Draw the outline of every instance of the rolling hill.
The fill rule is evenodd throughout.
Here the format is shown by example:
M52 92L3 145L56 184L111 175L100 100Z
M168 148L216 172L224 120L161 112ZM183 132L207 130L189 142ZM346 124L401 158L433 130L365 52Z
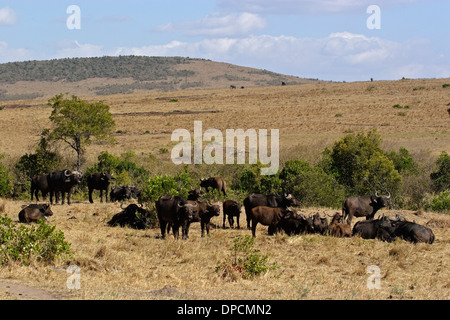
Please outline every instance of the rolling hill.
M14 62L0 65L0 101L8 101L26 99L45 98L63 92L69 92L76 95L97 95L126 94L150 91L173 91L191 88L195 89L228 88L233 85L238 88L280 85L284 83L292 85L315 83L320 82L315 79L306 79L274 73L269 71L216 62L210 60L174 57L120 56L114 57L79 58L38 61Z

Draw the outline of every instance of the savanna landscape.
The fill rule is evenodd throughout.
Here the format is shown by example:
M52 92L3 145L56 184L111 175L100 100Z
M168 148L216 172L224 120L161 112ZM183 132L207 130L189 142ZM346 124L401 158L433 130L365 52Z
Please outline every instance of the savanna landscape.
M200 300L243 299L259 300L334 299L450 299L450 232L450 217L449 212L395 205L380 210L378 214L394 218L397 214L431 228L435 236L434 244L415 244L399 239L391 243L357 237L339 238L327 235L309 234L291 236L281 233L269 236L265 226L258 226L253 248L262 256L267 257L267 264L274 267L252 278L242 277L238 268L219 268L234 258L233 243L236 238L252 235L247 229L244 210L240 218L240 229L222 228L222 215L213 218L209 236L200 237L200 223L192 223L188 240L175 240L171 234L163 241L158 227L145 230L107 226L107 222L121 210L120 203L100 203L97 192L93 204L89 204L85 190L73 196L72 205L53 205L48 222L63 232L72 252L71 256L57 259L51 263L32 261L28 266L13 261L0 266L0 299L76 299L103 300L152 299ZM277 83L261 85L228 72L228 79L204 75L201 87L182 89L180 81L175 89L133 90L129 93L98 95L89 90L88 81L44 83L45 91L39 92L40 81L5 85L6 95L40 92L36 98L0 101L0 153L5 154L1 160L6 168L12 168L22 155L33 152L41 137L42 130L52 125L49 119L52 109L47 103L53 95L72 91L88 102L102 101L109 106L115 125L113 135L114 141L107 144L94 142L84 151L82 172L94 165L102 151L117 155L132 151L136 162L147 169L151 176L174 175L184 168L173 164L170 158L175 142L171 141L172 131L181 128L193 132L194 121L202 121L203 129L280 129L280 170L288 160L301 159L313 165L320 164L324 150L346 135L375 131L381 138L381 148L388 151L406 148L420 166L418 175L428 176L441 153L450 151L450 96L449 79L404 79L392 81L341 83L310 80L302 84L288 82L293 78L279 78ZM232 190L236 185L235 173L240 170L238 165L209 165L187 166L198 183L202 177L220 175L228 179L231 197L241 201L243 194ZM0 211L17 223L17 216L23 205L31 203L26 191L0 200ZM342 210L338 207L310 206L302 204L295 209L306 216L317 213L331 215ZM53 147L61 154L61 167L73 169L75 153L61 143ZM67 289L69 275L66 271L71 264L80 267L80 290ZM375 265L380 269L380 289L369 289L367 267ZM410 195L415 188L421 193L419 178L404 176L402 193ZM113 80L91 79L105 85ZM204 74L196 63L196 75ZM210 200L220 205L223 197ZM211 65L203 67L211 72Z

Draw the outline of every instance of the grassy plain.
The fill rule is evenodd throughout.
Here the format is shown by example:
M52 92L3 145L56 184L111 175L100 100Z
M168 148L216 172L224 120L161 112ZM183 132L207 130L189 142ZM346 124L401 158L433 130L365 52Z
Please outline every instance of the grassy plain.
M215 272L216 266L230 256L234 236L251 234L247 229L212 229L209 237L200 238L200 224L193 224L188 241L176 241L171 237L161 240L157 229L143 231L107 227L106 222L121 209L118 204L88 204L87 199L69 206L53 206L54 216L48 220L63 231L74 252L73 258L53 266L33 265L27 268L13 265L0 267L0 282L16 283L45 290L60 299L450 299L450 293L450 216L438 213L383 210L389 217L399 213L412 220L432 228L436 237L435 244L412 244L398 240L392 243L357 238L341 239L326 236L312 235L289 237L285 235L268 236L265 227L258 226L255 248L270 256L269 262L276 262L280 267L252 280L230 277L223 278ZM450 152L450 118L447 110L450 102L450 88L442 88L450 79L420 79L412 80L348 83L332 83L238 89L205 89L168 92L146 92L127 95L114 95L101 98L110 106L116 122L115 144L109 146L93 144L86 151L86 165L91 166L102 149L117 154L130 150L140 154L151 153L170 166L171 134L177 127L192 131L195 119L203 121L203 129L216 128L224 132L228 128L280 129L281 160L299 157L315 163L325 147L331 147L334 141L351 132L367 131L376 128L383 140L384 150L397 150L404 146L415 156L436 158L443 150ZM22 155L33 151L42 129L50 126L48 118L51 111L44 98L26 101L3 102L0 112L0 152L8 154L5 161L14 162ZM70 263L81 267L81 290L68 290L66 268ZM381 290L368 290L366 283L370 275L365 271L370 264L380 267ZM5 201L5 213L15 220L23 202ZM306 214L318 212L333 214L334 210L323 208L300 208ZM11 294L0 286L0 299L21 298ZM95 96L81 96L88 101L100 100ZM221 216L212 221L219 226L223 225ZM70 150L65 150L67 157L74 157ZM245 215L241 216L241 226L245 226ZM160 154L165 147L170 152Z

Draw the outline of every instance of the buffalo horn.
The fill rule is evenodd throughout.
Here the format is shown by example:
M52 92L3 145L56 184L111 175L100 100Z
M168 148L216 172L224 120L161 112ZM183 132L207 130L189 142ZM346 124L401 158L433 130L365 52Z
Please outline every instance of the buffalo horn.
M69 177L71 175L71 171L67 169L64 171L64 175L67 177Z

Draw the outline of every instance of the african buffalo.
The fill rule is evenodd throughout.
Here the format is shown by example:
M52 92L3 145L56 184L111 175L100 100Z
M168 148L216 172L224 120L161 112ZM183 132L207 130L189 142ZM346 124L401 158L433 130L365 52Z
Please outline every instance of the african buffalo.
M131 199L132 195L132 190L130 186L128 185L124 185L126 186L115 186L111 188L110 196L110 200L111 202L128 200Z
M280 229L284 231L287 235L291 236L306 233L311 233L314 231L313 222L312 218L307 218L302 214L298 214L294 211L290 211L286 213L286 214L277 225L277 231Z
M353 234L352 233L350 225L342 223L340 222L344 220L343 219L342 216L338 213L336 213L333 217L331 222L329 225L329 233L331 236L340 237L349 237Z
M384 217L372 220L368 220L358 221L353 228L352 233L353 236L358 235L362 237L360 238L367 239L379 239L383 241L392 242L395 240L395 236L393 236L393 229L391 221L388 217Z
M239 221L240 217L241 209L241 205L237 202L233 200L227 200L225 201L224 201L222 206L223 208L223 228L225 228L225 223L227 215L228 217L228 221L231 229L232 227L233 229L234 221L234 217L238 218L237 219L237 228L240 229Z
M54 171L48 175L48 183L50 194L50 201L53 205L53 196L56 195L56 203L60 202L58 198L58 193L61 192L62 199L61 202L62 206L64 203L65 193L67 193L67 204L70 205L71 203L71 196L74 186L81 183L82 176L81 172L75 171L71 171L66 169L61 171Z
M193 215L194 217L190 222L188 226L187 235L189 231L189 226L191 222L196 222L200 221L201 225L201 236L204 237L205 229L207 234L209 235L210 223L211 218L215 216L220 216L220 206L216 205L213 205L206 201L199 202L188 200L187 203L193 205L194 209Z
M27 223L36 222L40 219L42 219L46 221L46 217L48 216L52 216L53 214L49 204L31 204L21 210L18 215L19 221L19 222L23 223Z
M92 194L94 190L100 190L100 202L103 202L103 191L105 191L105 202L108 202L108 198L109 188L111 180L115 180L115 178L111 175L113 174L97 173L92 173L87 177L87 181L89 194L89 202L93 204Z
M182 238L187 240L188 236L188 225L190 220L193 220L194 214L194 210L198 205L197 203L193 204L188 203L183 197L177 196L165 195L167 196L161 196L155 203L158 218L160 226L162 239L166 238L165 237L166 228L167 224L171 224L174 236L177 240L179 237L179 231L180 225L182 228Z
M222 192L226 197L226 182L223 178L219 177L211 177L207 179L201 179L200 186L201 187L205 188L208 191L209 188L215 189L219 191L219 193Z
M197 201L204 193L204 191L199 188L195 189L188 192L188 196L187 200Z
M347 220L348 225L351 225L351 221L354 215L356 217L361 217L365 216L367 220L372 220L378 210L384 207L388 206L388 201L391 197L390 193L386 196L379 196L375 192L375 196L365 195L367 196L353 197L349 197L344 200L342 208L343 221Z
M298 200L296 200L294 196L290 194L278 195L279 194L273 195L268 195L268 196L261 194L256 194L252 193L248 197L244 199L244 203L245 211L247 219L247 228L250 229L250 223L251 219L250 217L252 208L259 206L265 206L275 208L283 208L285 209L290 206L299 206L300 204Z
M124 209L119 213L113 216L111 220L106 223L110 226L116 226L118 225L122 227L128 226L134 229L138 229L140 230L149 228L149 223L147 219L149 212L141 206L139 206L136 204L130 204ZM138 212L139 216L136 214ZM122 204L121 207L122 210Z
M48 177L49 176L47 174L43 175L34 175L31 181L31 201L33 201L33 194L37 200L35 201L39 201L38 192L41 191L43 199L44 198L45 198L49 192Z
M256 238L256 227L258 223L269 227L268 231L269 235L273 235L274 233L278 232L278 224L282 219L290 210L289 209L266 207L268 206L258 206L251 209L250 218L252 222L252 236Z
M322 235L324 235L329 232L328 231L329 227L328 222L326 216L325 217L321 217L319 213L317 213L312 217L313 223L313 227L314 233L318 233Z
M393 220L392 224L395 229L393 233L394 236L399 237L407 241L414 243L422 242L431 244L435 241L435 237L431 229L413 222L405 221L399 221Z

